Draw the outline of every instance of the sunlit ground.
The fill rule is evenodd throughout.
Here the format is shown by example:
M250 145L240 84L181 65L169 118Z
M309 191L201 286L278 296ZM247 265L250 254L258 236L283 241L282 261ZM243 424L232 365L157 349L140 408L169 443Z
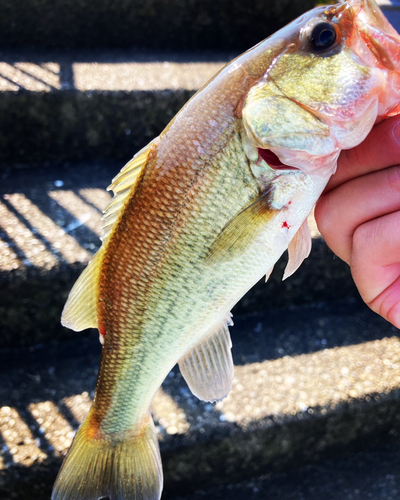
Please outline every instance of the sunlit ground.
M225 400L214 404L198 402L191 394L176 370L167 379L165 389L160 389L153 403L153 413L161 442L179 435L186 437L208 432L219 425L232 425L235 430L248 430L292 422L301 419L317 419L334 415L343 404L355 405L379 402L400 389L400 341L397 336L355 345L326 349L322 347L317 352L236 366L232 391ZM4 406L0 408L0 433L3 443L1 469L16 463L28 467L49 457L59 457L65 454L70 445L77 426L83 419L90 406L95 377L94 369L90 386L87 391L58 399L56 390L51 400L47 400L29 403L22 415L17 407ZM47 383L44 379L36 382L42 385ZM80 374L75 376L78 386ZM30 397L36 401L34 392ZM74 384L73 376L69 383Z
M118 91L180 89L197 90L221 68L226 61L216 62L132 62L115 63L97 62L68 62L68 71L57 62L45 62L37 63L21 61L14 62L0 62L0 92L10 91L14 92L22 89L33 92L48 92L68 88L74 88L83 92L96 90L109 91Z

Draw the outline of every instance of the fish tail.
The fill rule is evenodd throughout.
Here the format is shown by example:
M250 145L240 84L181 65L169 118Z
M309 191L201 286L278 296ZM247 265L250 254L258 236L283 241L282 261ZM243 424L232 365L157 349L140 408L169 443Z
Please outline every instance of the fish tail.
M97 500L106 496L111 500L159 500L161 495L163 479L162 468L158 442L152 418L149 414L144 424L140 426L140 430L134 433L110 437L102 435L87 423L88 417L78 431L56 480L52 494L52 500Z

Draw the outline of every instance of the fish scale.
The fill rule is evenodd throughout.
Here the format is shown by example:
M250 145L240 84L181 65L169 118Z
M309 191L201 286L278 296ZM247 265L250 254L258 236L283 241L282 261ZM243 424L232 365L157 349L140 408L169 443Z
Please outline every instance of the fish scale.
M207 168L207 181L192 184L193 193L188 195L189 201L175 223L167 245L157 256L157 273L151 268L153 275L151 280L146 279L144 283L129 284L129 291L125 292L131 305L131 313L136 317L127 334L126 325L122 324L120 318L129 315L126 311L116 314L112 310L108 313L117 321L106 328L105 351L102 361L106 372L109 364L114 367L116 378L121 355L113 350L107 353L107 346L113 342L113 327L117 332L119 349L123 350L139 344L142 336L146 336L146 344L128 357L129 367L127 381L121 392L130 394L130 402L118 401L113 397L111 415L118 413L121 431L125 420L130 423L128 429L135 425L138 419L130 412L147 411L155 392L171 368L187 350L187 338L194 346L207 332L208 316L215 316L215 309L220 309L223 317L235 303L224 294L230 289L231 296L236 297L246 273L234 273L225 266L217 276L213 268L205 264L210 240L214 239L227 222L248 204L259 192L259 185L250 173L247 159L241 145L239 134L237 129L229 144L216 157L212 165ZM114 256L118 264L118 271L112 270L113 279L120 285L126 283L124 259L136 259L137 274L142 275L136 255L142 252L142 237L133 237L135 247L130 247L126 257ZM137 288L141 289L144 296L139 302L147 306L140 317L140 307L135 300ZM154 390L148 388L148 372L158 372L154 382ZM128 220L143 230L138 213L135 219L131 213ZM96 391L96 403L100 407L103 403L101 387ZM171 331L176 332L176 341L169 339ZM210 283L219 283L210 294ZM131 234L129 225L125 223L123 230ZM152 232L147 237L154 249ZM192 321L202 310L201 318L196 322ZM110 289L113 284L108 282L105 288ZM215 301L221 294L223 300ZM102 430L107 431L106 425L102 425ZM105 398L111 397L108 391ZM107 303L106 295L102 300ZM203 171L198 169L196 175Z

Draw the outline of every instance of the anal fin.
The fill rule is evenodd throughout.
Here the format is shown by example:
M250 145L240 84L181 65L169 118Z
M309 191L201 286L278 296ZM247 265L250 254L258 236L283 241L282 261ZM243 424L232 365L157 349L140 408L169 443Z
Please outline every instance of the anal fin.
M210 334L179 361L179 365L181 372L193 394L204 401L214 401L222 399L228 394L232 386L233 372L233 363L231 351L232 345L228 325L233 325L231 318L231 314L229 314L218 328Z

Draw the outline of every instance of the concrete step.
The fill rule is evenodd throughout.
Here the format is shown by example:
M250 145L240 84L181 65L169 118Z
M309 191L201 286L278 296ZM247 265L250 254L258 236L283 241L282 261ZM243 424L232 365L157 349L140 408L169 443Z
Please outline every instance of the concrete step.
M58 3L51 0L2 0L0 8L0 45L4 46L79 47L143 47L159 49L170 48L179 49L220 49L233 48L239 50L244 50L255 44L315 5L315 0L261 0L250 5L240 0L194 0L190 1L170 0L150 0L139 2L132 0L100 0L95 3L87 1L64 0Z
M56 163L93 159L128 161L135 152L157 136L197 89L205 83L227 62L235 56L237 52L174 53L148 52L135 50L49 51L26 50L16 51L6 50L0 54L0 168L13 164L18 166L49 165Z
M94 42L96 49L82 49L74 30L55 30L60 35L71 35L80 48L75 50L28 49L24 37L16 36L24 48L0 50L0 169L7 165L28 166L91 160L116 160L127 161L134 153L158 135L189 98L227 62L262 39L267 33L259 34L252 23L244 16L235 17L255 40L235 37L242 45L225 45L219 28L220 41L213 50L205 51L203 45L196 43L191 53L191 43L178 43L178 52L168 51L169 43L162 42L158 50L130 49L99 49L107 40L106 34L103 29L100 34L103 43ZM20 24L6 20L17 12L26 31L31 24L22 20L25 10L14 10L15 2L11 0L8 7L0 6L5 9L0 19L0 33L7 39L5 26L14 29ZM51 11L51 17L72 28L77 26L73 23L68 24L69 15L56 9L66 7L65 1L53 7L40 0L40 8ZM400 6L389 0L382 0L384 12L397 28ZM285 2L278 0L279 12L294 18L297 10L305 10L305 2L291 2L291 9L285 9ZM245 11L256 17L258 23L264 24L264 15L260 15L258 10L271 13L274 9L269 5L266 10L259 2L256 7L244 7ZM46 23L44 15L42 23L32 23L36 27L53 29L58 23ZM89 40L87 19L95 19L88 13L80 18L85 26L84 34ZM224 14L236 16L235 6L231 5ZM119 34L107 13L107 19L114 34ZM73 2L74 8L90 8L79 2ZM168 30L153 29L152 33L165 35ZM99 16L102 11L96 3L95 10ZM136 8L133 3L126 3L126 8ZM31 18L33 9L27 9L27 14ZM115 9L122 12L120 3ZM194 33L192 24L189 32ZM131 34L136 32L129 28Z
M260 493L259 498L318 499L317 492L326 491L326 498L388 498L398 480L398 451L390 450L382 454L376 469L370 469L369 448L379 445L383 447L400 441L400 342L397 330L356 300L343 300L326 306L315 304L249 316L235 315L235 326L231 328L235 369L233 389L228 397L215 405L201 402L191 395L177 368L170 373L154 401L153 412L161 446L165 476L165 498L188 495L195 499L205 496L200 493L192 496L194 491L212 488L209 498L226 498L222 492L231 491L233 498L242 498L247 493L257 497L255 487ZM0 499L48 498L56 474L76 428L83 418L93 397L100 347L97 335L89 337L77 335L75 339L27 349L5 349L0 352L0 426L1 444ZM360 464L355 458L349 470L341 463L333 472L324 460L344 458L352 451L362 452ZM368 485L372 488L383 488L383 482L387 485L386 496L360 496L356 489L365 492ZM255 482L246 482L236 488L235 483L262 476ZM271 487L271 494L263 496L264 486ZM331 475L324 488L322 480L330 471ZM356 474L351 483L351 470ZM337 495L343 491L347 496Z
M3 170L0 186L0 325L1 329L0 346L31 346L57 338L64 338L76 335L60 326L61 311L71 287L100 244L101 228L101 212L112 197L105 189L120 169L122 164L97 164L93 163L41 169ZM311 230L314 240L314 250L294 276L282 283L283 270L286 264L286 258L280 260L267 284L263 280L251 291L244 298L234 310L240 314L258 312L273 308L283 308L302 303L333 300L343 297L357 296L348 266L334 256L321 239L314 221L310 220Z

